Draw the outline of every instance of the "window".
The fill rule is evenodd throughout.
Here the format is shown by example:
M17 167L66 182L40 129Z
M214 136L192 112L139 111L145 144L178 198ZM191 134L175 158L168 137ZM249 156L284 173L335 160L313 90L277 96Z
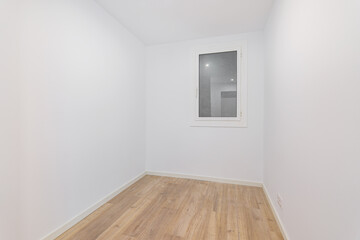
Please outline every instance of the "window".
M193 126L226 127L246 127L247 123L246 102L247 98L246 93L246 43L242 42L241 44L211 47L207 47L200 50L196 53L196 76L195 112L195 116Z

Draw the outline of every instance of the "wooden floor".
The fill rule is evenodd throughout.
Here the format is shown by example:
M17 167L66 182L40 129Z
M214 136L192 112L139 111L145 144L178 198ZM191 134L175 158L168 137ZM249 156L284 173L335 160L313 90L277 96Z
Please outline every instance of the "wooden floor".
M262 188L193 180L153 176L146 176L121 193L56 239L87 240L186 240L272 240L283 239L265 196Z

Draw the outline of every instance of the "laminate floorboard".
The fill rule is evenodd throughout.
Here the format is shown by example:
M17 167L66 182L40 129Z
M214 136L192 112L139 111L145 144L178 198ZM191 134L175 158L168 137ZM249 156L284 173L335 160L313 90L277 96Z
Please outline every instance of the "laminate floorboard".
M174 178L147 175L135 183L57 238L57 240L282 240L283 238L262 188L179 178Z

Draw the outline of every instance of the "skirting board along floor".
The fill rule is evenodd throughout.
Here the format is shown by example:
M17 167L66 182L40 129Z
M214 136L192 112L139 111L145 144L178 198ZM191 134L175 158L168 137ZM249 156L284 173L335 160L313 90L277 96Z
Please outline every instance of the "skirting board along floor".
M248 186L263 187L263 184L258 182L244 181L229 179L218 178L199 176L179 174L159 172L146 172L141 174L106 197L94 205L65 224L43 239L43 240L47 240L54 239L74 226L93 212L109 201L111 199L128 188L130 186L135 183L139 180L146 175L164 176L171 177L196 180L207 181L211 182L224 183ZM283 239L288 240L285 232L272 203L265 188L264 187L264 192L268 202L271 210L278 225L283 236Z
M170 239L189 240L284 240L261 187L247 186L181 178L147 175L125 190L82 221L57 238L57 240L161 240Z
M239 185L248 186L262 187L263 189L268 202L271 208L271 210L279 227L284 239L285 240L289 240L288 234L287 233L277 211L273 202L271 199L266 187L263 183L259 182L232 179L224 178L220 178L204 176L194 175L181 174L177 173L163 172L151 171L147 171L145 175L163 176L179 178L183 178L190 179L207 181L223 183L231 184L235 184Z
M181 178L189 179L206 181L223 183L240 185L249 186L261 187L264 185L260 182L248 181L244 180L240 180L224 178L220 178L204 176L194 175L181 174L177 173L161 172L147 171L146 173L147 175L162 176L170 177Z
M73 218L46 236L41 239L43 240L52 240L56 238L69 229L85 218L93 212L95 211L103 205L133 184L146 175L146 172L142 173L123 185L90 207L88 208L83 212Z
M289 239L288 235L280 218L278 213L275 208L273 201L272 201L265 185L263 185L263 189L268 202L270 206L274 216L281 231L284 238L284 240L289 240Z

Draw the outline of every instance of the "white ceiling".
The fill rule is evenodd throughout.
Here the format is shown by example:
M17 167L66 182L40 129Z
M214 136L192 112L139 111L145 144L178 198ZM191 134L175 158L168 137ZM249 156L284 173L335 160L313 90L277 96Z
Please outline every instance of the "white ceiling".
M97 2L113 15L129 30L147 45L179 41L200 38L234 34L255 31L263 29L267 19L273 0L97 0Z

